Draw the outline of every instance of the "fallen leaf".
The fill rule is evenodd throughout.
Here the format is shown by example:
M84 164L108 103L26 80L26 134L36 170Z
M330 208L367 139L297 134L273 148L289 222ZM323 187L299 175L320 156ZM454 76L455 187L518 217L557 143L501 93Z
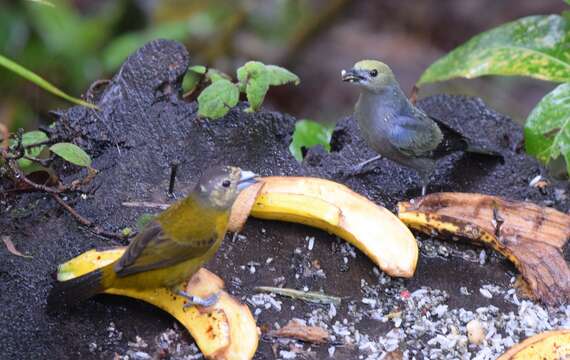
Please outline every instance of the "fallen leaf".
M32 256L23 254L15 248L15 246L11 240L9 236L2 236L2 240L6 246L7 250L12 254L18 256L28 258L32 258Z
M284 327L278 330L271 331L267 334L272 337L282 337L291 338L311 343L320 344L327 343L330 338L328 331L320 327L316 326L308 326L304 324L297 320L293 319L288 322Z

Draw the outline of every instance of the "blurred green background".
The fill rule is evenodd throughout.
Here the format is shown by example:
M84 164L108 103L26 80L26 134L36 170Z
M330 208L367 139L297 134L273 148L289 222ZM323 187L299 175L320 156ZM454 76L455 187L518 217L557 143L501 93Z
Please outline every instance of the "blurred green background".
M202 0L123 0L51 0L51 6L40 1L19 0L0 2L0 53L42 76L69 94L80 97L94 80L111 78L124 59L134 50L153 38L168 38L182 41L189 50L194 64L210 65L232 74L238 66L251 59L284 66L301 76L301 85L280 87L270 90L265 106L287 112L299 118L309 118L324 122L333 122L351 113L357 90L340 82L340 69L349 67L360 58L379 58L391 65L405 89L410 89L426 67L442 55L480 32L526 15L559 13L566 8L560 0L477 0L429 0L410 2L395 0L372 1L364 0L236 0L232 1ZM522 121L542 96L555 86L551 83L527 79L490 77L474 80L456 80L423 88L419 97L441 92L481 96L496 109ZM69 105L4 69L0 69L0 121L13 130L20 127L31 129L46 121L47 110Z

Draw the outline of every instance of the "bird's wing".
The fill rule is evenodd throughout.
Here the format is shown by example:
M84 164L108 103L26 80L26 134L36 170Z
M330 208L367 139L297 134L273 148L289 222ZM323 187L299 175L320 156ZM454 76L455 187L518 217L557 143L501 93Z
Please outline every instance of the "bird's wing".
M158 222L150 222L141 233L134 238L125 252L115 265L114 269L117 275L121 277L145 271L166 267L201 256L210 249L216 239L214 234L211 239L197 240L190 244L184 244L174 241L165 234Z
M390 122L388 138L391 144L404 154L410 156L420 156L425 155L437 148L442 139L442 135L437 125L431 119L417 118L409 116L398 115L391 119Z

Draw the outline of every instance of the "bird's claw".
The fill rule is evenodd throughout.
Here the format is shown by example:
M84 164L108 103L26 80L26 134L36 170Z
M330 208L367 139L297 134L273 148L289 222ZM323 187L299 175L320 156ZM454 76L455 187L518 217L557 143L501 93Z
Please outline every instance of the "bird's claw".
M205 298L202 298L198 296L191 295L183 291L178 291L177 294L183 297L188 300L184 305L185 309L189 307L195 306L208 307L216 304L221 294L217 292Z

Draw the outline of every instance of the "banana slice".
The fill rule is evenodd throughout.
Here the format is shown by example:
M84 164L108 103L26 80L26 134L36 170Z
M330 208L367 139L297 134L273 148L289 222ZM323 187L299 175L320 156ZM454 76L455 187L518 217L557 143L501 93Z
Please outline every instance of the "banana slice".
M472 241L490 246L508 258L519 270L535 296L548 305L564 304L570 301L570 270L561 250L570 236L570 216L551 208L541 207L532 203L509 201L498 197L479 194L455 193L435 193L399 204L399 218L411 227L430 235L458 236Z
M531 359L552 360L561 360L570 359L570 329L563 330L559 330L544 332L531 337L516 345L511 348L496 360L527 360Z
M386 209L377 205L343 185L335 182L318 178L302 177L266 177L261 179L263 186L259 189L242 192L236 203L246 202L252 196L257 196L250 211L252 216L263 219L286 221L300 223L319 228L342 238L358 248L386 273L392 276L403 277L413 277L418 258L418 249L416 240L412 233L396 216Z
M220 278L202 267L190 280L186 288L187 292L195 296L206 297L220 291L220 298L216 304L207 308L192 307L184 309L185 299L175 295L167 289L144 290L140 291L132 289L108 289L105 293L127 296L148 302L171 314L187 328L205 357L213 359L242 360L253 358L258 345L259 333L256 323L248 307L240 303L223 290L224 284ZM103 251L90 250L60 265L58 269L58 280L62 281L77 277L113 262L123 254L125 248L119 248Z

